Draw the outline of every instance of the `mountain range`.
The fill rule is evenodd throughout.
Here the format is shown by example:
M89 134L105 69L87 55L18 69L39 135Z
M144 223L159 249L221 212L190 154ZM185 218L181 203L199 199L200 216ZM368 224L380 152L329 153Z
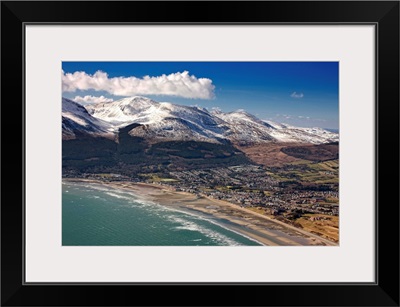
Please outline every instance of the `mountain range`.
M70 176L85 173L118 173L133 177L154 173L168 173L172 171L183 171L193 169L206 169L242 165L269 165L277 159L291 160L295 157L312 161L338 159L338 134L319 128L302 128L262 120L242 110L226 113L220 111L156 101L143 97L132 97L111 102L94 104L83 106L67 98L62 98L62 159L63 175Z
M129 136L142 139L151 144L163 142L200 142L216 144L235 144L243 146L256 144L275 143L279 142L290 143L320 144L336 142L340 139L338 134L321 128L303 128L262 120L242 110L226 113L216 110L209 111L204 108L174 104L167 102L157 102L148 98L135 96L111 102L83 106L71 100L62 98L62 134L63 140L70 140L85 137L100 137L119 142L118 136L122 128L125 132L130 127L127 132Z

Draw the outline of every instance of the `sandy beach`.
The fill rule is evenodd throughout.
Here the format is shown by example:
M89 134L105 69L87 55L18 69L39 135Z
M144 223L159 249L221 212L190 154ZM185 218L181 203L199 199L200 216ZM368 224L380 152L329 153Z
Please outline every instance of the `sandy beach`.
M219 224L245 236L257 241L263 245L272 246L313 246L318 245L337 246L337 244L316 235L295 227L273 219L269 217L231 203L222 200L218 200L183 192L177 192L165 186L142 183L137 183L121 181L105 182L97 180L76 178L63 178L63 181L70 182L85 182L103 185L121 190L126 190L146 199L157 203L161 205L172 207L193 214L202 215L215 221Z

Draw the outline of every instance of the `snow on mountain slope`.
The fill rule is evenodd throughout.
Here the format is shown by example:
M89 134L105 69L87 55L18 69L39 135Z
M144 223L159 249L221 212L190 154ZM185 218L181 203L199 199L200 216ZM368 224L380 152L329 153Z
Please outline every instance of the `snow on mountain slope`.
M63 126L65 121L65 135L69 135L69 121L73 121L73 129L81 130L92 133L117 132L119 128L125 127L134 123L141 124L130 130L129 135L142 137L152 142L171 141L187 141L191 140L215 143L224 143L231 142L244 145L249 144L276 142L294 142L318 144L338 141L339 135L320 128L302 128L261 120L243 110L227 113L216 111L209 112L205 109L163 102L157 102L148 98L136 96L106 103L100 103L83 107L67 99L64 107L64 98L63 102Z
M75 139L78 134L83 135L102 136L113 139L114 135L114 130L112 126L105 122L94 117L90 115L84 107L73 101L62 97L62 139Z
M270 134L271 127L260 120L254 116L242 110L237 111L228 113L224 113L219 111L213 111L212 114L226 122L229 129L225 132L224 136L233 142L237 142L243 144L255 143L264 142L270 142L275 140Z
M217 111L213 111L214 115L222 119L229 124L230 130L224 135L234 142L239 142L240 144L244 144L272 142L294 142L318 144L338 141L338 134L332 133L326 130L319 128L304 128L291 126L267 121L263 121L243 110L238 110L238 111L227 113Z
M192 140L216 143L226 142L223 135L226 128L223 121L214 117L206 111L196 107L192 107L163 102L159 103L144 97L137 97L127 98L109 103L103 103L94 105L87 107L90 114L97 118L101 119L119 127L123 127L133 123L138 123L142 125L129 131L132 136L146 137L154 141L185 140Z
M279 129L288 128L288 125L282 123L278 123L276 122L263 120L263 122L272 127L272 128Z
M160 105L159 103L148 98L135 96L135 97L126 98L111 102L94 104L95 105L87 105L86 108L90 115L103 120L115 126L124 126L137 120L138 115L144 112L151 110L152 107Z
M296 127L284 124L279 124L274 122L268 121L263 121L267 124L274 128L274 129L270 131L270 135L278 141L283 142L293 142L308 143L317 144L335 142L339 142L339 134L331 132L321 128L308 128Z

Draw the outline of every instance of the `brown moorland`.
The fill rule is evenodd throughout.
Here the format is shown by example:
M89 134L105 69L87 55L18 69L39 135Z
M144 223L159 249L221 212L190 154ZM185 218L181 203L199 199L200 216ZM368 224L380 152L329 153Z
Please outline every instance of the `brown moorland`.
M246 156L254 162L266 166L280 166L302 160L313 161L324 161L338 159L339 151L339 147L338 143L321 144L317 145L311 144L289 143L268 143L266 144L262 144L242 146L236 144L235 147L246 154Z

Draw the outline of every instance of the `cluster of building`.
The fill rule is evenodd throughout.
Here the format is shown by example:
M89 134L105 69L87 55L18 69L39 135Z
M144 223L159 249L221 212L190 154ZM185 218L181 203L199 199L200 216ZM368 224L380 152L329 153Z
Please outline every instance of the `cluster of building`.
M299 190L295 188L285 188L280 185L278 180L274 179L260 166L247 166L236 166L220 168L216 168L209 170L189 170L169 173L178 181L168 184L174 186L177 191L183 191L207 196L211 198L222 200L237 204L244 207L264 207L267 214L278 215L285 211L298 210L305 213L318 213L332 215L339 215L339 209L338 202L333 200L338 200L338 190Z
M238 165L240 166L220 167L209 169L198 169L179 171L175 171L161 174L157 174L157 178L168 177L165 181L161 180L155 181L152 176L142 176L138 174L125 175L109 173L100 174L84 173L73 173L65 172L63 177L78 177L106 181L125 181L154 183L164 185L177 191L181 191L188 192L216 199L223 200L245 207L259 207L263 208L265 213L272 215L279 215L293 212L335 215L339 215L338 194L337 187L332 189L318 189L318 185L313 189L301 189L301 183L289 186L282 186L281 182L270 175L262 166L252 165ZM279 173L279 169L273 171ZM172 181L168 179L176 179Z

